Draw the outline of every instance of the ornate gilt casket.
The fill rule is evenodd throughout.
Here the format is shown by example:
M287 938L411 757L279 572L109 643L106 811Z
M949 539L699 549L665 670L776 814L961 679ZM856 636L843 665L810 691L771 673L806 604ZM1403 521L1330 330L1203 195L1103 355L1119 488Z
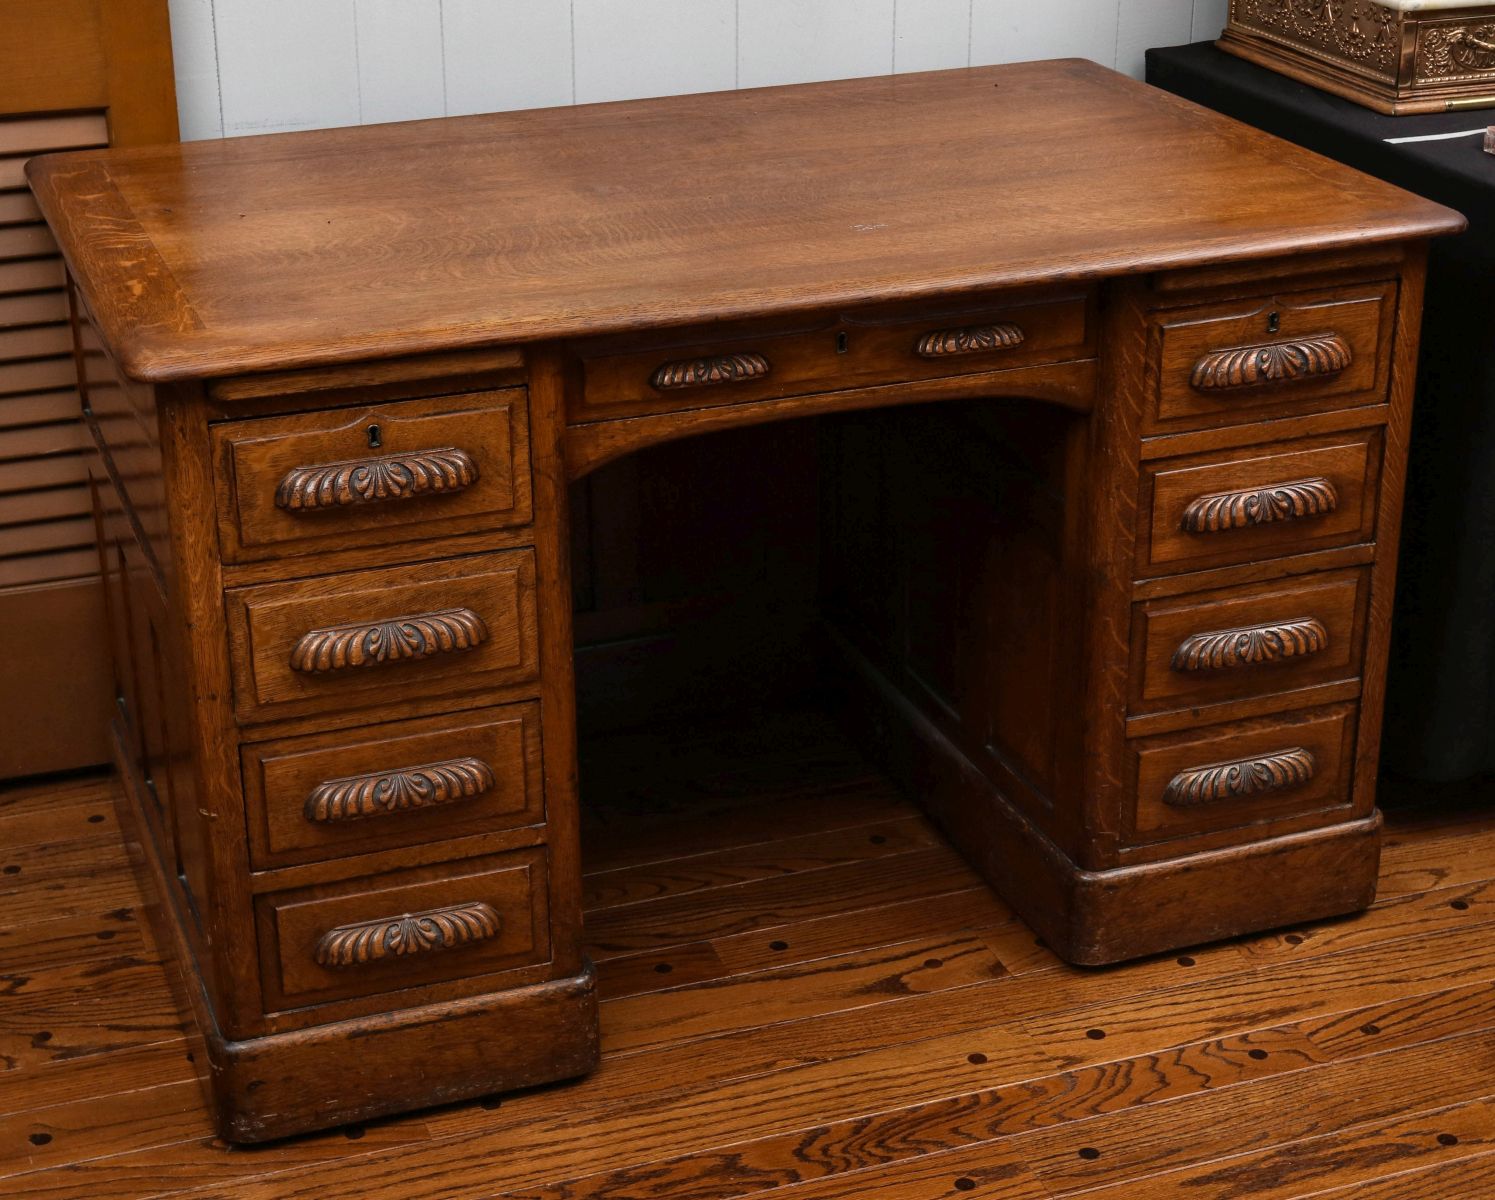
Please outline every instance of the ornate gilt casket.
M1387 114L1404 114L1495 106L1495 0L1231 0L1228 24L1218 45L1224 50Z

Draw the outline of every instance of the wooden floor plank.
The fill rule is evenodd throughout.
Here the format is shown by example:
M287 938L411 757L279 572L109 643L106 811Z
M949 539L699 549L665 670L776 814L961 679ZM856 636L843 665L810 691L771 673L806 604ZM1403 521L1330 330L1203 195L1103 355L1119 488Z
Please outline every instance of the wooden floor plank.
M708 889L878 859L940 844L940 838L931 825L919 816L848 827L659 862L654 862L589 874L584 881L583 908L590 915L614 907L647 902Z
M1369 912L1096 971L1063 966L959 860L904 799L819 717L783 713L764 721L612 738L588 747L584 767L588 932L598 954L606 1057L599 1072L573 1084L412 1115L248 1151L213 1140L158 953L135 916L141 901L109 808L111 783L96 777L0 791L0 1179L0 1194L60 1200L662 1200L820 1200L1191 1196L1201 1200L1436 1200L1480 1193L1495 1177L1495 808L1474 791L1445 807L1431 790L1389 817L1380 898Z

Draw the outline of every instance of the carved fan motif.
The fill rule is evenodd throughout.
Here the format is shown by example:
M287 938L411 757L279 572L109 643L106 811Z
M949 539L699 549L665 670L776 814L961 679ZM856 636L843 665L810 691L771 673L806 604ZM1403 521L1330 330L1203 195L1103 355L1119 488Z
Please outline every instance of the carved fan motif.
M1187 505L1182 520L1182 529L1194 533L1219 532L1321 515L1334 511L1338 501L1337 491L1330 480L1318 477L1260 488L1200 496Z
M1193 369L1190 382L1194 389L1202 391L1248 388L1334 375L1343 371L1351 364L1353 356L1349 345L1336 334L1211 352L1200 359Z
M415 453L377 457L313 466L297 467L286 474L276 492L276 505L283 510L298 512L415 498L423 495L458 492L474 484L478 477L478 466L466 452L453 447Z
M1231 761L1183 771L1174 777L1166 787L1163 798L1165 803L1173 807L1191 807L1295 788L1313 779L1317 765L1314 755L1306 749L1297 747L1260 757Z
M1179 645L1171 660L1172 669L1181 672L1227 669L1280 661L1315 654L1327 648L1329 641L1328 632L1321 622L1312 617L1285 622L1192 635Z
M650 381L656 390L666 390L752 381L767 376L770 370L769 362L763 355L755 353L742 353L666 363L656 370Z
M317 785L308 796L304 806L307 821L326 823L361 819L366 817L434 807L480 796L493 789L496 783L492 769L481 758L468 757L400 770L330 780Z
M318 673L422 659L436 655L474 649L488 638L488 629L480 616L467 608L395 618L376 622L314 630L302 636L290 654L290 666L302 673Z
M500 933L501 921L497 912L485 902L475 901L454 906L339 927L322 934L315 947L315 962L325 967L341 968L455 948L495 938Z
M916 344L916 354L926 358L937 358L1015 348L1025 340L1025 334L1019 326L1009 323L991 324L936 331L923 335Z

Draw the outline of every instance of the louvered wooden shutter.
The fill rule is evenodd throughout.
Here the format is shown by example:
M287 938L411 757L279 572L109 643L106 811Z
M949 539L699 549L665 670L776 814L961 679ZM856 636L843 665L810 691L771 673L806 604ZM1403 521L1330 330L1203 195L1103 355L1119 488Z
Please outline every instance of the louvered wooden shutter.
M81 422L63 266L24 181L23 166L32 155L57 150L175 139L176 117L165 0L0 0L0 779L93 765L108 759L106 727L112 696L87 470L90 450Z

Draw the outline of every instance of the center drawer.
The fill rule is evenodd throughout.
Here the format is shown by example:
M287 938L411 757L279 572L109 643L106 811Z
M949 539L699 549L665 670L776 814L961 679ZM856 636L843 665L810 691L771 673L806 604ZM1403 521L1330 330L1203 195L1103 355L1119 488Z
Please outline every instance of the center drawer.
M443 716L279 739L245 746L241 751L252 864L259 870L391 849L538 824L544 817L539 705L532 702Z
M537 677L538 657L534 551L528 548L409 566L378 569L227 590L226 598L236 711L242 721L259 720L352 706L409 701L415 698L526 682Z
M641 351L639 337L599 340L574 346L583 378L583 396L572 421L591 421L998 370L1062 361L1092 355L1091 298L1084 293L1054 298L997 301L959 307L913 309L908 305L871 312L807 317L793 324L746 324L665 334Z

